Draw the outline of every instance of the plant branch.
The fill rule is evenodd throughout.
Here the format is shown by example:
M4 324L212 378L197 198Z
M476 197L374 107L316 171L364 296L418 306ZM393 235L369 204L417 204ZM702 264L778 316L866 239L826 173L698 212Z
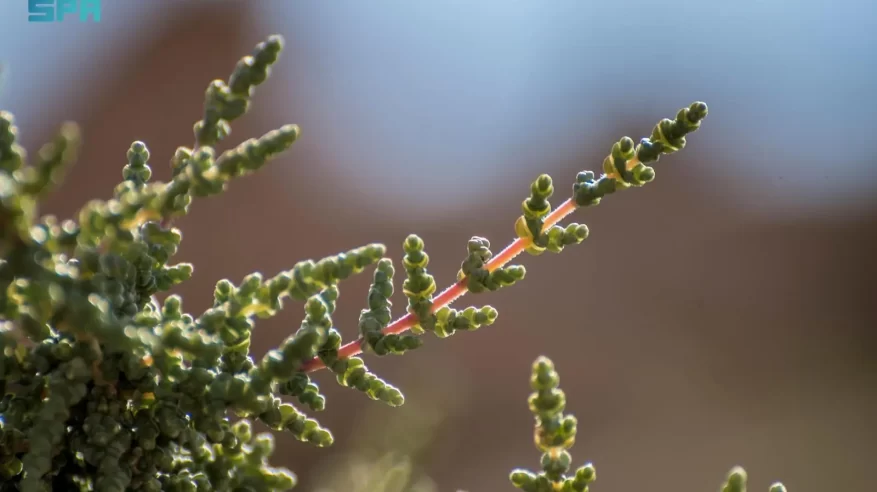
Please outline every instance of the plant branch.
M523 238L519 237L500 252L489 260L485 266L488 271L492 271L505 265L528 248L532 242L532 238ZM449 305L467 292L468 277L465 277L447 288L434 298L430 311L433 314L442 308ZM547 216L546 216L542 227L543 231L552 227L576 210L577 206L574 198L569 198ZM404 316L394 321L382 330L382 334L399 334L405 332L418 323L416 315L409 312ZM343 359L353 357L362 353L364 340L361 335L355 340L344 345L338 350L338 358ZM326 368L325 363L316 355L300 367L299 371L304 373L313 372ZM641 162L637 156L627 160L625 167L629 170L634 169ZM608 178L619 178L616 172L603 175Z
M533 240L526 238L518 238L487 262L485 266L490 272L505 265L525 250ZM464 278L447 288L434 298L430 312L433 313L450 304L467 292L468 278ZM544 222L543 230L551 227L576 210L576 203L570 197L547 216ZM385 334L397 334L405 332L419 322L413 313L409 313L394 321L381 331ZM341 347L338 352L338 357L343 359L352 357L362 353L362 337ZM317 356L301 365L300 372L313 372L325 368L325 364Z

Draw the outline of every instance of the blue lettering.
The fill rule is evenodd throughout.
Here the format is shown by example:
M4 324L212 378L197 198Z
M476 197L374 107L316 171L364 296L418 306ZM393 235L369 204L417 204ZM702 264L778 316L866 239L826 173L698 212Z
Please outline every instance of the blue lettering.
M57 0L56 11L56 20L59 22L63 21L66 14L73 14L78 12L77 4L77 0Z
M28 22L62 22L68 14L78 14L80 22L88 22L89 18L93 22L100 22L102 13L101 0L28 0Z
M79 16L80 22L87 22L89 15L91 15L93 22L100 22L101 18L101 4L100 0L80 0Z
M28 22L54 22L54 15L53 0L28 0Z

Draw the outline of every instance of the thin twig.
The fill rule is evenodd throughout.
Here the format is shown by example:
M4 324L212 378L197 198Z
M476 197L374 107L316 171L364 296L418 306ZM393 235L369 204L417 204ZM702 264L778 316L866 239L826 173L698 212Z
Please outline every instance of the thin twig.
M491 271L503 266L520 254L531 244L532 238L518 238L510 244L497 255L491 258L485 266L487 270ZM468 278L464 278L446 289L433 299L433 303L430 310L431 314L450 304L467 292ZM576 204L572 199L568 199L547 216L544 222L543 230L551 227L570 214L576 209ZM385 334L397 334L405 332L417 323L417 317L413 313L409 313L394 321L381 331ZM339 350L338 357L343 359L352 357L362 353L362 347L361 338L343 345ZM325 364L317 356L301 365L300 372L311 372L326 368Z

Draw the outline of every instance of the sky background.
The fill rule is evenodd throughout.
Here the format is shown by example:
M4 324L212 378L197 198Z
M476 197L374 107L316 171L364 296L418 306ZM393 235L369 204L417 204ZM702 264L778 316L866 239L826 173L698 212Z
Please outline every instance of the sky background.
M877 63L873 62L877 38L877 8L872 1L840 0L704 2L699 0L602 2L578 1L529 2L510 0L423 2L382 1L330 4L265 0L253 3L253 15L267 31L292 31L291 51L298 55L296 64L286 64L288 90L297 92L296 107L277 107L288 114L307 113L300 101L320 101L307 127L331 142L344 138L350 145L325 148L333 163L327 172L356 175L359 183L370 187L387 179L425 177L436 186L408 191L426 215L442 203L449 186L464 196L476 197L482 182L533 168L532 157L549 147L558 157L573 156L583 135L600 130L612 116L646 110L660 118L695 99L707 101L716 115L710 146L734 156L734 165L711 169L724 184L720 197L749 208L752 213L801 218L819 214L851 214L874 201L875 159L867 149L877 107ZM28 24L25 0L1 0L0 7L0 61L5 65L0 103L18 114L22 129L33 127L49 108L85 106L82 87L107 83L102 67L122 62L130 46L162 29L163 19L200 2L153 2L103 1L103 23ZM460 169L471 179L458 179Z

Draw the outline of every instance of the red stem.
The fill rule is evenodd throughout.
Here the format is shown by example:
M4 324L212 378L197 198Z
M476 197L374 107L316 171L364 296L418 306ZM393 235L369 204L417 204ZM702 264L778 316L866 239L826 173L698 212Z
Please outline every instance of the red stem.
M505 265L525 250L533 240L526 238L517 238L497 255L491 258L485 266L490 271ZM450 304L467 292L467 278L464 278L447 288L434 298L430 313L433 313ZM570 214L576 209L576 204L572 199L568 199L556 209L549 214L544 221L543 230L551 227ZM416 315L409 313L394 321L381 331L385 334L397 334L405 332L417 323ZM362 340L358 339L344 345L339 349L338 356L342 359L353 357L362 353ZM325 364L317 356L303 364L299 370L303 372L311 372L326 368Z

